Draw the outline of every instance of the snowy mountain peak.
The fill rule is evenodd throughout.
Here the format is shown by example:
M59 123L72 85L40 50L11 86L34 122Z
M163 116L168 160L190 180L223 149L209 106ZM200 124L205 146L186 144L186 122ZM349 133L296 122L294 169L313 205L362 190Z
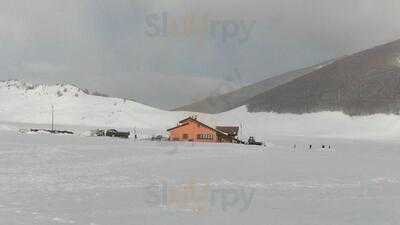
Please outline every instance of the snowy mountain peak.
M88 95L89 91L79 88L73 85L64 83L60 84L53 85L41 84L34 85L23 81L17 80L9 80L7 81L0 82L0 91L15 92L22 94L43 96L46 95L59 97L66 96L71 96L78 97L81 95Z
M34 85L30 84L27 83L19 80L8 80L6 81L0 81L0 89L25 89L23 90L33 89L34 87Z
M40 84L34 85L23 81L15 80L10 80L6 81L0 81L0 120L13 122L32 123L46 124L50 123L51 107L53 105L55 109L56 124L75 125L81 125L101 127L136 127L147 128L162 127L163 129L172 125L180 118L174 117L178 114L167 112L157 109L129 100L118 98L106 97L96 92L91 93L74 85L63 83L54 85Z

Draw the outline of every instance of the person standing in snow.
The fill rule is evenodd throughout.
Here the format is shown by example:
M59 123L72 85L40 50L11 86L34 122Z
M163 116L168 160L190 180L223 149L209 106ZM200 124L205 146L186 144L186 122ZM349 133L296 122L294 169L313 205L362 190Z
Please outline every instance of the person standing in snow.
M309 146L308 144L305 150L305 152L311 152L312 146L310 143Z

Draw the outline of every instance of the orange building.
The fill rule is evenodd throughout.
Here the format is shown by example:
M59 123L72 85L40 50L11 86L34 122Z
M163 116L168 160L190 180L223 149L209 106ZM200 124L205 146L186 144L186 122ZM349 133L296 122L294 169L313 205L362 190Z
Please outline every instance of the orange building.
M238 135L239 127L219 127L213 128L203 123L192 117L189 117L179 122L179 124L175 127L167 130L170 134L169 139L172 141L183 141L204 142L225 143L229 143L238 142L236 136Z

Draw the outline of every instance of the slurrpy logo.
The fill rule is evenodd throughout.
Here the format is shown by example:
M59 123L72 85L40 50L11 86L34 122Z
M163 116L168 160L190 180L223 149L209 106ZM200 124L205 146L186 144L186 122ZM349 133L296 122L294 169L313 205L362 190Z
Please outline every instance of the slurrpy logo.
M186 38L192 37L204 40L209 39L216 41L220 41L224 43L235 41L240 44L247 42L250 38L256 24L256 20L234 19L223 19L211 18L207 15L198 15L191 13L186 13L183 17L175 16L165 11L158 13L153 13L146 15L145 20L146 29L145 34L150 37L188 37Z
M166 181L162 181L149 186L145 190L146 202L149 206L156 207L163 207L167 209L184 210L188 210L196 214L203 214L208 212L213 209L216 210L220 209L224 212L244 212L248 210L255 195L255 189L238 186L239 187L230 187L220 188L210 184L207 179L191 179L190 181L179 185L174 185L170 184Z

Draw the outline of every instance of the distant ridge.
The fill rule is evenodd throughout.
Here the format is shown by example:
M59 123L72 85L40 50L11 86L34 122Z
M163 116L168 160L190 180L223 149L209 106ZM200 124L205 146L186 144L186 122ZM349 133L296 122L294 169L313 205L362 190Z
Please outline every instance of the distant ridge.
M241 88L235 91L231 92L218 96L212 96L191 104L177 108L175 111L184 111L199 112L204 113L215 114L228 111L235 108L245 105L247 101L256 96L266 91L291 81L295 79L311 72L319 69L335 61L334 60L330 60L317 65L289 72L263 80L254 84Z
M399 114L400 110L400 39L393 42L360 52L353 55L342 58L324 67L297 78L291 81L260 94L249 100L246 104L250 112L264 112L293 113L298 114L325 111L342 111L349 115L367 115L383 113L388 114Z

